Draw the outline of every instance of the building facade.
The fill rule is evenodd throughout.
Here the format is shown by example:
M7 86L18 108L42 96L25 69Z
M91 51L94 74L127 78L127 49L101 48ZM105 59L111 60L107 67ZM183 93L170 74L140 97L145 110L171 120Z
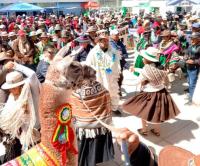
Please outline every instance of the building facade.
M77 15L81 13L84 10L82 6L83 3L86 3L90 0L1 0L0 3L0 8L1 8L10 4L15 3L24 2L33 4L47 9L49 10L47 11L58 12L65 14L73 14Z

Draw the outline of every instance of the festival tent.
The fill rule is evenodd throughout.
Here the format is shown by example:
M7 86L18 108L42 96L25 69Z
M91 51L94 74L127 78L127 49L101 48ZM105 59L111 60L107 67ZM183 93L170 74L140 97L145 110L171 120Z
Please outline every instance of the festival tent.
M44 9L38 6L27 3L15 3L13 4L12 4L0 9L0 12L19 12L34 11L40 11L44 10Z
M96 2L92 2L90 1L86 3L81 4L83 5L81 6L85 9L99 9L100 8L100 4Z
M169 5L174 5L184 2L189 2L193 4L200 4L200 0L168 0L168 1L167 5L171 6Z

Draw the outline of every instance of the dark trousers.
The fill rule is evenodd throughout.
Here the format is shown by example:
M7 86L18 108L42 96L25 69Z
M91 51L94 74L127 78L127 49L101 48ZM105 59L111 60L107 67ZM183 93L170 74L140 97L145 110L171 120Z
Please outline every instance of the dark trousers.
M124 77L123 74L123 70L120 74L119 81L118 79L119 91L119 95L122 96L121 92L121 88Z
M199 72L199 68L197 68L190 70L191 69L187 69L188 79L189 88L189 92L190 100L192 100L192 99L196 85L198 77Z

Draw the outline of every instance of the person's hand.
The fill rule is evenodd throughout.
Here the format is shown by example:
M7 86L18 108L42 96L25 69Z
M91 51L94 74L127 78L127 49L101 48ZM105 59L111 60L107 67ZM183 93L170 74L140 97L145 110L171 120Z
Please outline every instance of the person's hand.
M4 66L5 69L8 70L12 70L13 69L15 65L14 62L7 62Z
M140 142L139 143L139 138L137 134L133 133L133 132L126 128L120 128L115 134L116 137L119 144L120 142L120 145L122 140L126 140L128 145L128 152L130 156L134 151L135 151L138 146Z
M195 64L195 61L190 59L185 62L188 64Z

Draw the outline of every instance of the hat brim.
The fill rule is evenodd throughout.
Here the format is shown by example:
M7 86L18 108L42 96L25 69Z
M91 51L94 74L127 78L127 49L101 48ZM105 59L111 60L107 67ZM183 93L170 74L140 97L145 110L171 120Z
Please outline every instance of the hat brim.
M151 57L146 54L146 50L142 50L141 52L141 56L146 59L152 62L159 62L159 60L155 58Z
M1 59L0 57L0 62L3 61L8 60L12 60L12 58L10 57L2 57ZM0 55L1 55L1 54L0 53Z
M192 35L188 38L191 38L196 39L194 38L199 39L200 37L200 36L196 36Z
M90 42L90 40L86 40L76 39L77 42L82 43L86 43Z
M158 161L158 165L161 166L170 166L168 165L172 166L174 165L181 166L187 166L188 164L188 160L194 157L195 155L192 153L188 151L178 147L172 146L168 146L161 150L161 151L159 155Z
M9 84L5 82L5 83L0 87L4 90L12 89L18 87L22 85L26 82L26 79L24 79L24 80L17 83L11 84Z

